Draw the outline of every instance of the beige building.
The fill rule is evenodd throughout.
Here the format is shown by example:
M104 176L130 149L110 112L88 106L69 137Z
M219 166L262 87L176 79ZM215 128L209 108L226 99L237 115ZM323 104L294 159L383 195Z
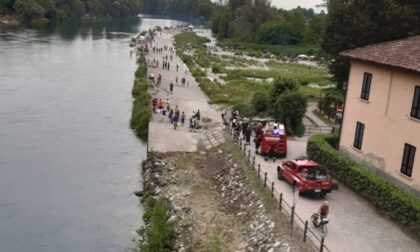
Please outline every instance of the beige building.
M411 191L420 196L420 138L420 35L404 39L371 45L342 52L341 55L349 59L351 63L351 68L348 82L344 114L339 147L340 151L369 169L385 177L395 184Z

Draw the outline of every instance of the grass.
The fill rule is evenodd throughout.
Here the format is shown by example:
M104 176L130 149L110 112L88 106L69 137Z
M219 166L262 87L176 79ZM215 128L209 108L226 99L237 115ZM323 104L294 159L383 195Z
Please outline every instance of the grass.
M208 95L211 104L223 104L241 111L241 115L246 116L255 116L256 113L252 105L252 99L255 93L259 91L266 91L272 87L270 83L261 81L271 78L274 79L279 78L294 79L300 85L299 90L306 98L316 98L320 96L321 90L316 88L309 87L308 84L313 83L323 86L331 84L329 71L324 67L319 67L293 63L285 63L274 60L270 60L265 63L256 59L248 59L231 55L216 55L208 54L207 48L205 44L208 40L191 32L179 34L175 37L177 53L188 67L203 91ZM209 68L215 73L225 74L220 77L226 82L223 84L208 79L204 70ZM303 47L268 46L269 49L292 51L302 53ZM240 43L239 50L264 50L260 45ZM302 127L297 132L303 132ZM265 68L258 69L264 65Z
M280 45L259 44L253 43L248 43L231 39L227 39L222 41L218 42L218 46L232 48L240 52L246 52L247 55L253 56L260 57L266 52L273 54L278 57L284 57L295 58L298 54L317 55L319 52L319 46L305 45L296 46Z
M146 224L146 225L137 231L137 232L141 238L136 242L136 246L125 251L132 252L157 252L155 251L166 252L173 251L173 247L175 242L176 236L175 223L170 221L169 222L170 214L170 208L167 202L163 197L155 198L152 194L150 186L146 186L144 189L144 211L143 218ZM147 161L142 162L143 172ZM151 155L148 159L153 161L153 156Z
M135 131L136 135L143 140L147 140L148 132L148 126L151 116L151 98L147 91L148 91L147 70L147 64L144 56L141 56L138 60L138 68L135 74L135 78L133 87L132 91L132 95L134 99L133 104L132 114L131 118L130 123L131 128Z
M218 230L211 230L207 238L206 236L206 241L203 247L203 252L219 252L226 251L223 245L223 241L222 243L223 238L221 236L221 232Z

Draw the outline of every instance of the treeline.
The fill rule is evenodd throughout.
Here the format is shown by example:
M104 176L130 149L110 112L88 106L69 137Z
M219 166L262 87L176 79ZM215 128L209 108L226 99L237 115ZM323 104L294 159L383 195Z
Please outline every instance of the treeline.
M255 42L261 44L286 45L299 45L304 43L313 44L319 44L325 26L326 14L324 13L316 14L313 9L307 9L299 8L289 11L272 7L269 0L239 0L221 1L214 3L209 0L143 0L142 12L148 14L157 15L161 15L197 23L210 25L214 34L220 39L234 39L244 42Z
M202 24L206 23L212 18L213 12L215 8L215 4L208 0L143 0L142 8L141 12L145 14L158 15L165 16L180 20L191 22L196 22Z
M318 44L321 40L323 32L325 26L326 14L322 12L318 14L312 9L297 8L289 11L272 7L269 0L230 0L227 5L216 5L212 25L212 31L220 38L231 38L246 42L254 42L262 44L285 45L298 45L306 43L311 44Z
M0 0L0 14L7 15L16 15L26 22L30 22L36 19L40 19L44 18L55 21L70 20L79 20L83 18L122 18L136 15L140 12L141 2L143 0Z
M322 43L322 49L329 54L332 59L334 59L330 65L330 69L338 83L340 87L343 83L347 81L349 70L349 63L338 55L341 51L367 45L406 37L420 34L420 0L371 0L357 1L327 0L328 15L325 32Z

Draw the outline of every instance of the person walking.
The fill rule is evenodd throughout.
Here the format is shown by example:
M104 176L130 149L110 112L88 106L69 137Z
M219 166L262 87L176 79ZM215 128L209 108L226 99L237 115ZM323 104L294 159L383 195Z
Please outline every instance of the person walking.
M170 86L170 91L172 95L173 93L173 89L174 85L171 81Z
M199 122L201 117L200 113L200 109L198 109L195 115L196 115L197 121Z
M172 119L173 124L174 128L174 130L176 130L178 122L179 116L177 113L175 113Z
M164 103L162 99L159 99L158 104L158 108L161 110L163 110L164 106Z
M173 123L173 119L174 113L173 109L170 109L169 111L168 118L170 119L170 123Z
M184 111L182 111L180 121L181 119L181 123L182 127L184 127L185 119L185 115Z
M176 64L176 71L177 73L179 69L179 65L177 64Z

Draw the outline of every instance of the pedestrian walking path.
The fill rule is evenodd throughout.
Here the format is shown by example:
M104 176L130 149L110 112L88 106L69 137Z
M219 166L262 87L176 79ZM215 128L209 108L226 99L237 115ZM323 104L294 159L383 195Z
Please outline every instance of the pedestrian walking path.
M208 104L208 98L200 88L187 67L176 54L164 49L162 53L152 52L146 55L147 60L153 61L153 59L159 60L159 67L153 68L148 66L148 75L152 74L156 76L162 75L161 84L156 88L151 91L152 98L156 97L166 101L168 98L172 107L178 106L179 110L184 112L186 116L185 125L174 130L167 116L162 120L162 116L155 112L149 125L149 133L148 150L158 152L192 152L196 151L199 143L207 144L208 137L205 133L207 129L203 129L192 132L189 127L189 119L199 108L201 116L200 124L204 126L203 119L207 118L212 121L207 125L221 129L221 116L215 109ZM171 32L166 30L156 37L153 46L158 48L173 47L173 37L177 31L172 30ZM162 69L162 57L173 55L169 62L170 66L169 70ZM172 95L170 91L170 83L174 84ZM185 86L181 85L182 77L186 80ZM179 66L178 71L175 65ZM176 80L178 76L178 85ZM219 138L219 142L223 141Z

